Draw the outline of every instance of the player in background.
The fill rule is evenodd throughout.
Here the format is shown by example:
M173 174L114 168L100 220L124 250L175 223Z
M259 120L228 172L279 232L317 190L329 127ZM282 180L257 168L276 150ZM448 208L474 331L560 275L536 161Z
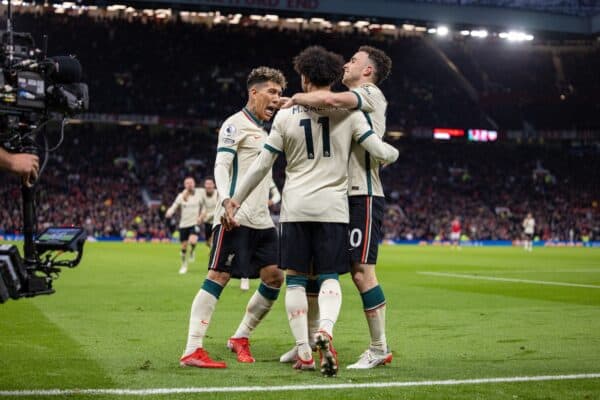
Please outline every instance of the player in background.
M461 239L461 224L460 219L457 215L452 221L451 224L451 228L450 239L452 247L453 248L459 250L461 249L460 243Z
M249 301L245 314L237 330L226 344L237 356L237 361L250 364L255 361L250 351L249 336L270 310L278 296L283 280L283 273L278 267L278 236L268 209L270 174L254 185L255 190L237 214L242 228L231 231L224 230L220 219L224 214L223 201L232 196L237 186L247 173L250 166L260 153L267 139L268 135L263 126L264 122L270 120L279 104L282 91L286 85L285 76L278 70L266 67L259 67L251 71L247 79L248 101L243 109L227 118L220 129L215 167L215 176L218 195L218 202L214 217L213 240L209 261L208 274L200 290L192 303L187 344L183 355L180 361L181 365L205 368L226 368L226 363L212 360L204 348L203 341L213 313L223 289L232 277L261 277L261 283Z
M214 214L217 203L217 194L215 189L216 187L215 182L213 177L209 176L204 179L204 188L202 193L201 206L201 211L199 219L199 224L204 224L204 228L206 244L210 248L212 244L212 228L214 221Z
M187 273L188 269L188 261L187 256L188 242L190 249L190 254L189 261L193 263L195 254L194 253L198 238L198 223L200 211L200 204L202 197L202 193L195 188L195 179L187 176L184 180L184 190L178 194L174 202L165 213L166 218L171 218L178 209L182 210L179 225L179 230L181 246L180 254L182 263L178 273L183 274Z
M376 275L375 267L377 260L379 242L383 239L383 221L385 197L379 174L380 164L354 141L348 167L349 181L348 189L350 213L349 239L350 243L353 281L361 296L365 315L368 324L371 340L369 347L349 369L369 369L392 361L392 354L387 344L385 329L385 319L386 303L384 294ZM386 120L387 100L378 86L388 77L392 64L391 59L381 50L368 46L361 46L344 67L343 84L350 90L343 92L319 91L295 94L282 108L288 107L294 104L317 107L334 107L359 110L363 112L376 134L382 139L386 130ZM281 356L280 362L290 362L296 357L293 350ZM313 315L319 315L317 310Z
M310 277L317 277L320 316L319 325L314 341L320 352L322 374L329 376L337 374L337 355L332 343L334 326L340 312L342 297L338 274L348 273L350 268L348 248L348 164L352 142L358 143L377 158L377 162L394 162L398 156L398 151L381 140L373 131L364 113L339 109L327 110L301 106L295 106L278 112L265 147L227 205L229 218L233 218L233 209L244 202L253 189L270 171L278 155L285 155L287 164L280 220L280 267L287 271L286 308L292 332L296 340L298 360L293 367L299 369L314 369L314 362L308 336L307 305L306 289ZM329 90L343 72L343 57L315 45L302 51L294 60L294 67L301 77L302 87L305 92Z
M269 194L268 207L270 208L274 205L278 204L281 200L281 196L279 191L274 181L272 179L269 189ZM249 290L250 286L250 279L247 277L241 277L240 280L240 288L243 292Z
M524 250L531 252L533 247L533 240L535 229L535 221L531 213L528 213L525 219L523 220L522 225L524 232L525 239L524 242Z

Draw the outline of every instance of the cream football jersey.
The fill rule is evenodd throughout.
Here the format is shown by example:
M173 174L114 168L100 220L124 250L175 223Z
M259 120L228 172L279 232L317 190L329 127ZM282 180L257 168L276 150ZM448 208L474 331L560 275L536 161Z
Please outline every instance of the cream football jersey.
M237 186L244 177L250 166L260 153L268 136L261 122L247 109L245 108L239 112L229 117L223 124L219 132L217 152L217 158L215 164L215 180L219 196L214 215L214 225L220 224L220 219L224 212L221 201L234 195ZM271 171L258 184L238 211L235 219L243 226L258 229L263 229L274 227L268 207L269 191L271 180Z
M384 192L379 174L380 163L355 141L352 145L352 150L349 162L349 196L363 195L384 196ZM364 113L373 131L382 139L386 130L386 117L387 101L379 88L375 84L367 83L350 90L357 96L358 104L357 109Z

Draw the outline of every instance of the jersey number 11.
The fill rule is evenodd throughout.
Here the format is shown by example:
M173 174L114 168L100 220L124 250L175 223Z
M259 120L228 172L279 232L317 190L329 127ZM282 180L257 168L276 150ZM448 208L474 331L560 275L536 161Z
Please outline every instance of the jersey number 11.
M322 130L323 142L323 157L330 157L330 136L329 117L320 117L317 121L321 126ZM312 130L311 119L306 118L299 121L299 125L303 127L305 135L307 147L308 159L314 159L314 147L312 134Z

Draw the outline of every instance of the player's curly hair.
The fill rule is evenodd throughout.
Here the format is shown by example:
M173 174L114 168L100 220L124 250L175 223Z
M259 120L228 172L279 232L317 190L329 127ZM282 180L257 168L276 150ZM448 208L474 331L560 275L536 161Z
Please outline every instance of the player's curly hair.
M392 60L386 53L379 49L369 46L364 45L359 48L358 51L367 53L369 58L373 63L375 67L375 83L379 84L385 80L389 75L391 71L392 64Z
M312 84L320 87L332 85L342 77L344 61L342 56L336 53L327 50L320 46L310 46L298 54L293 60L295 72L305 76Z
M284 75L280 70L264 66L259 66L261 67L254 68L250 73L247 78L247 89L249 89L254 85L263 83L271 81L279 85L285 90L287 83L286 79Z

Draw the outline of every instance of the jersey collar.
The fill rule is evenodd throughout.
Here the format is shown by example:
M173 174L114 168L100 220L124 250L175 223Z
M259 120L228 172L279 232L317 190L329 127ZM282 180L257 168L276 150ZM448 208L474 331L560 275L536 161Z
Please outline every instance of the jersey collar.
M263 128L264 126L264 122L257 118L247 107L243 107L242 112L246 117L259 127Z

